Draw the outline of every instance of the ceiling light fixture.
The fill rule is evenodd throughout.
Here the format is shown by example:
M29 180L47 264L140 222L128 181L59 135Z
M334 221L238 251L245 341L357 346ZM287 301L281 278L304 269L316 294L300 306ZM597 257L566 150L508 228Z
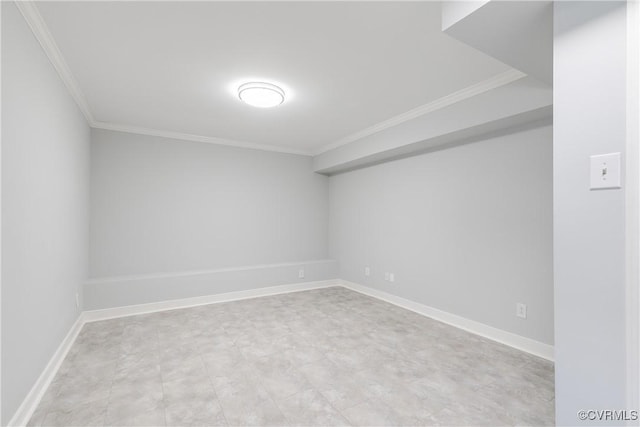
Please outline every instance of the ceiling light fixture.
M262 82L247 82L238 87L238 95L240 100L252 106L262 108L268 108L277 106L283 103L285 99L285 93L281 88L273 84Z

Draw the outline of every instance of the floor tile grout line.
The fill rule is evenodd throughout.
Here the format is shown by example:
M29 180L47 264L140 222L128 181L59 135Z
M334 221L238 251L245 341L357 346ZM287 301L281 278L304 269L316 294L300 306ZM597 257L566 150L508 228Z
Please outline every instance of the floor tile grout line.
M202 362L210 384L216 397L217 402L220 407L221 412L223 417L225 421L225 425L230 426L229 422L228 421L227 416L225 413L224 408L221 402L217 391L206 364L203 358L201 353L200 355L201 362Z
M546 372L544 367L540 368L536 368L541 365L534 360L516 358L511 360L519 364L517 367L513 366L513 369L515 369L519 372L524 369L530 369L532 374L536 377L539 377L540 381L544 382L546 377L542 374ZM352 316L361 318L369 324L385 333L389 332L393 334L393 331L384 331L384 328L380 329L382 324L378 322L372 321L370 319L375 317L378 310L375 306L371 316L362 316L362 312L358 310L351 313ZM331 302L326 302L328 301L325 295L320 294L321 300L320 298L321 303L318 308L319 312L325 321L331 317ZM336 335L325 335L329 343L334 339L348 339L349 331L355 331L353 324L347 322L343 324L346 334L343 334L338 330ZM109 387L109 393L107 399L107 411L113 393L115 377L120 364L116 363L115 368L116 372L112 375ZM161 378L163 396L162 401L164 405L163 407L165 419L165 425L167 422L167 417L165 397L163 376L161 371L160 380ZM260 316L260 311L258 311L258 316L251 316L251 322L255 326L259 325L262 320L260 319L265 319L264 315ZM386 341L377 341L373 338L369 339L373 339L372 344L375 347L389 347ZM386 322L399 322L403 324L407 324L405 319L400 315L399 319L394 319L392 315L389 319L385 319ZM286 322L287 320L282 316L276 316L275 318L271 318L267 315L269 319L268 322ZM277 311L282 310L285 304L272 304L267 310L275 310ZM348 353L351 352L357 348L357 346L351 347L347 346L346 349L339 346L334 348L337 350L341 349ZM278 400L270 392L268 396L278 408L282 412L278 404ZM154 325L153 327L155 331L156 343L159 344L159 332L158 325ZM122 352L123 329L127 327L123 324L121 327L120 338L120 351ZM405 381L409 381L410 383L417 382L417 380L410 380L410 377L406 377L403 375L399 380L400 382ZM414 361L407 355L410 353L406 353L406 358L404 353L401 358L396 355L397 360L407 360ZM338 410L329 400L329 405L341 415L346 418L342 410ZM499 351L497 355L501 357L510 357L509 352L505 353L503 351ZM324 359L331 360L327 358L326 352L319 348L317 349ZM342 317L344 307L338 307L338 312L342 320L345 320ZM275 335L273 336L269 336L269 341L273 341L282 338L279 334L277 339ZM206 368L204 365L204 361L202 353L198 354L200 363ZM222 414L228 424L227 414L226 416L224 409L221 405ZM214 384L213 390L219 402L219 396L216 388ZM289 310L292 315L300 313L300 310L295 310L293 311ZM300 365L291 361L290 362L294 368ZM333 362L341 366L340 358ZM209 383L213 381L207 369L207 374L209 378ZM320 394L328 401L324 395L320 390L315 390ZM301 303L311 306L311 302L307 301ZM296 335L293 331L290 330L291 333L284 336ZM236 321L242 316L236 316L234 313L234 318ZM241 357L245 360L247 360L245 355L241 352ZM235 305L236 309L243 306L241 305ZM493 384L499 380L494 380L490 383ZM294 303L296 304L300 304L300 300ZM183 313L190 313L186 309ZM310 364L317 363L314 361L310 362ZM311 383L314 389L317 387ZM366 401L372 401L369 397ZM306 335L302 336L304 341ZM242 310L236 310L236 312L240 312ZM418 349L412 351L422 351ZM106 422L106 414L105 412L105 424ZM445 331L441 331L438 333L447 332ZM291 396L295 395L297 393L293 393ZM464 362L464 358L460 361ZM363 368L363 372L367 370ZM404 371L408 373L412 371ZM169 318L169 323L172 321ZM51 401L47 404L50 405ZM305 364L301 365L305 367ZM226 333L227 331L223 329ZM481 385L476 386L480 387ZM353 406L359 405L357 404Z
M281 408L276 399L275 399L270 395L269 395L268 399L265 400L271 400L271 401L278 410L282 416L287 422L288 425L291 426L295 426L292 423Z
M228 426L232 426L231 425L228 420L228 417L225 410L224 411L224 406L219 398L218 391L216 387L212 377L209 373L205 364L205 369L209 378L210 382L211 382L215 393L218 399L223 415ZM227 335L232 342L233 347L237 349L241 357L246 360L246 359L240 350L237 348L236 343L222 324L221 327L226 335Z
M158 355L158 360L160 377L160 381L162 393L162 398L161 400L163 408L162 408L164 416L164 421L165 427L168 426L166 410L165 393L164 389L165 383L163 374L162 363L160 359L160 355ZM157 326L154 326L155 336L158 351L160 351L160 335Z
M338 410L322 392L321 390L317 390L317 388L308 378L305 374L297 370L301 374L305 377L306 380L312 388L303 391L311 390L315 391L323 397L329 406L330 406L348 422L348 425L352 425L352 424L346 415L341 412L343 411ZM301 392L295 392L281 400L285 400ZM274 403L280 408L278 404L278 400L274 398ZM283 414L286 419L286 414L280 409ZM325 356L323 352L323 355L326 359L326 354Z
M111 383L109 387L109 392L106 399L106 404L104 412L103 421L102 425L105 426L108 412L109 406L110 401L116 374L117 374L118 364L118 360L116 360L114 372L111 379ZM118 353L118 358L121 353L122 340L122 336L124 329L124 323L120 335L120 342L119 344L120 350ZM87 325L85 324L79 333L81 333L83 328Z
M340 414L345 421L347 421L348 425L353 426L353 424L347 416L340 410L334 406L328 398L319 390L316 390L338 414Z

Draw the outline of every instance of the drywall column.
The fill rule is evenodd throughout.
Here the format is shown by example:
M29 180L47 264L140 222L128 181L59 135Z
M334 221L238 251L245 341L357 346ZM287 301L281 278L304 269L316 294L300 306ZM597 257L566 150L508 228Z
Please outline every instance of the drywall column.
M640 409L640 1L627 2L627 149L625 166L626 194L626 206L627 270L627 335L628 339L627 358L628 379L627 390L628 407L635 407Z
M625 322L625 197L624 182L622 189L590 191L589 176L589 159L591 155L619 152L625 157L626 73L626 7L624 2L556 2L554 12L554 275L555 282L556 420L558 425L605 424L604 420L582 421L577 412L581 410L625 410L626 367Z

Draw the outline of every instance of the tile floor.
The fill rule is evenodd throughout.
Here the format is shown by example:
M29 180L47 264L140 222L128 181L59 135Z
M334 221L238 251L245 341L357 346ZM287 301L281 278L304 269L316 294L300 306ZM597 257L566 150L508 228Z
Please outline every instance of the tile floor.
M101 426L276 425L554 425L553 364L541 359L344 288L335 287L108 320L86 324L32 418L29 425Z

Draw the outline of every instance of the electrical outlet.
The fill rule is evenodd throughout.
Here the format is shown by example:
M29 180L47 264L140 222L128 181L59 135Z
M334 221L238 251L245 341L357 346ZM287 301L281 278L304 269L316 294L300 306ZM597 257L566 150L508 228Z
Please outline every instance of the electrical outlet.
M522 318L527 318L527 308L526 304L521 303L517 303L516 308L516 316Z
M299 269L298 278L299 278L301 279L305 277L305 273L304 269Z
M394 282L395 281L395 277L394 273L389 273L389 280L390 282Z
M385 272L384 276L384 280L387 281L391 280L390 279L390 273L386 272Z
M364 272L365 276L369 277L370 275L370 267L366 266L368 267L365 267Z

